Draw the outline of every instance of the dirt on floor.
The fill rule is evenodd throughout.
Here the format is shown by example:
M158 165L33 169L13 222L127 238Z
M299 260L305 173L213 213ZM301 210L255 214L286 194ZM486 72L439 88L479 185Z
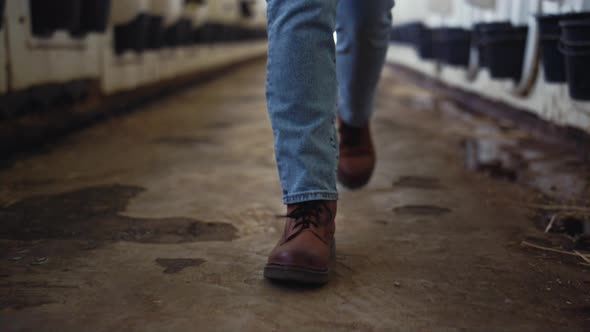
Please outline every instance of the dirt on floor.
M342 190L337 219L337 258L332 267L332 279L324 288L272 283L262 278L262 268L281 231L284 215L264 98L264 63L248 65L229 75L146 106L138 112L119 117L5 162L0 174L0 331L257 331L587 331L590 324L590 274L588 236L590 167L573 151L519 129L517 125L468 113L447 100L397 78L392 68L383 72L373 124L379 163L370 185L359 191Z

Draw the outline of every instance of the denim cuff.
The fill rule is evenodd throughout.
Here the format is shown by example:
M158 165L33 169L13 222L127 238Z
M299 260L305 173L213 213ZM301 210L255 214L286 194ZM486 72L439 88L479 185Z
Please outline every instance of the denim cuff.
M293 204L300 203L308 201L321 200L338 200L338 192L324 191L308 191L310 192L305 192L292 194L283 196L283 203L287 205L288 204Z

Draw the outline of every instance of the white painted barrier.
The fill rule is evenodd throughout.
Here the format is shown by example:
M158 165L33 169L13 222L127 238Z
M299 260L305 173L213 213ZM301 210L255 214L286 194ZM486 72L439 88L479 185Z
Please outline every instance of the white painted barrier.
M413 21L421 21L433 27L442 26L457 26L470 28L477 22L509 21L517 25L529 25L529 36L523 71L524 81L516 84L510 80L492 79L487 69L480 70L474 79L470 81L467 69L445 66L439 67L432 61L423 61L411 47L392 43L388 55L388 62L399 64L440 80L447 84L526 110L554 123L573 126L590 132L590 103L573 100L569 96L566 84L553 84L545 81L542 66L535 67L534 57L536 53L536 23L533 15L538 13L541 8L544 13L553 13L590 10L590 1L566 0L558 2L543 0L495 0L496 8L488 9L490 1L454 0L452 14L444 17L428 11L428 0L397 1L393 14L396 24ZM516 92L533 82L529 94L520 94ZM486 8L471 6L476 2Z
M10 78L6 85L12 91L17 91L44 84L61 83L84 78L98 78L100 74L99 48L102 44L99 36L91 34L82 39L73 38L68 32L58 31L49 38L40 38L33 36L30 24L31 20L29 2L20 0L8 0L6 4L6 26L3 30L10 43L7 55L9 59L11 74Z
M0 97L8 93L17 93L43 85L58 85L87 79L99 81L102 93L106 95L129 90L188 74L229 64L247 57L264 54L266 49L266 40L212 44L189 44L187 39L183 45L146 50L138 49L124 49L118 54L114 48L116 27L125 27L151 15L163 17L164 28L173 27L181 20L192 25L192 29L196 29L211 21L231 25L240 21L239 0L212 0L201 4L191 3L185 6L185 0L112 0L107 30L103 33L89 33L85 35L72 36L73 32L62 30L41 37L32 33L31 22L31 12L29 0L6 0L6 20L4 28L0 31L0 62L9 64L10 76L6 66L0 66ZM257 16L258 24L264 20L260 11Z

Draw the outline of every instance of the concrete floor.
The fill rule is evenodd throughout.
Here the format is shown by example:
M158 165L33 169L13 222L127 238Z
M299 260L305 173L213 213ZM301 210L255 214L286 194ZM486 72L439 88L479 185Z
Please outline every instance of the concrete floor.
M543 233L533 223L534 212L519 203L536 201L540 194L527 186L465 170L462 142L471 137L519 138L527 135L514 128L505 128L490 120L467 116L448 105L443 111L428 92L396 80L391 71L384 72L374 124L379 156L376 175L366 190L342 193L337 220L337 258L332 281L324 287L314 288L270 283L262 278L262 267L282 228L280 195L264 98L264 64L257 62L224 77L147 106L142 111L114 119L78 133L29 156L22 156L0 169L0 331L408 331L412 330L541 331L587 331L590 324L590 270L575 260L520 247L520 241Z

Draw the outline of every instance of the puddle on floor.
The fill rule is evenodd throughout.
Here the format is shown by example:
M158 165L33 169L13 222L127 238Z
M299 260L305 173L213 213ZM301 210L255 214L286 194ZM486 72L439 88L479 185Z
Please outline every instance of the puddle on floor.
M541 232L537 238L545 238L551 243L550 247L571 250L590 250L590 188L590 165L573 147L522 131L515 125L502 120L483 118L477 122L475 117L468 118L468 112L463 111L464 115L457 115L458 107L448 104L443 109L448 111L456 118L469 125L471 133L462 141L465 169L486 174L495 179L523 184L532 188L539 193L538 197L531 197L531 201L538 206L534 223Z
M393 183L393 187L410 188L429 190L439 190L444 189L439 180L435 178L422 176L401 176Z
M145 243L176 243L206 241L231 241L237 237L237 230L233 225L219 222L211 222L182 217L172 218L136 218L120 215L126 208L129 201L143 191L143 188L132 186L112 185L108 186L92 187L60 194L31 197L0 209L0 217L3 221L3 226L0 230L0 239L26 241L48 239L63 239L105 241L123 241Z
M157 264L166 269L164 269L163 273L170 274L174 274L178 273L187 268L192 267L197 267L206 262L205 260L199 259L176 258L172 259L164 258L157 258L156 261Z

